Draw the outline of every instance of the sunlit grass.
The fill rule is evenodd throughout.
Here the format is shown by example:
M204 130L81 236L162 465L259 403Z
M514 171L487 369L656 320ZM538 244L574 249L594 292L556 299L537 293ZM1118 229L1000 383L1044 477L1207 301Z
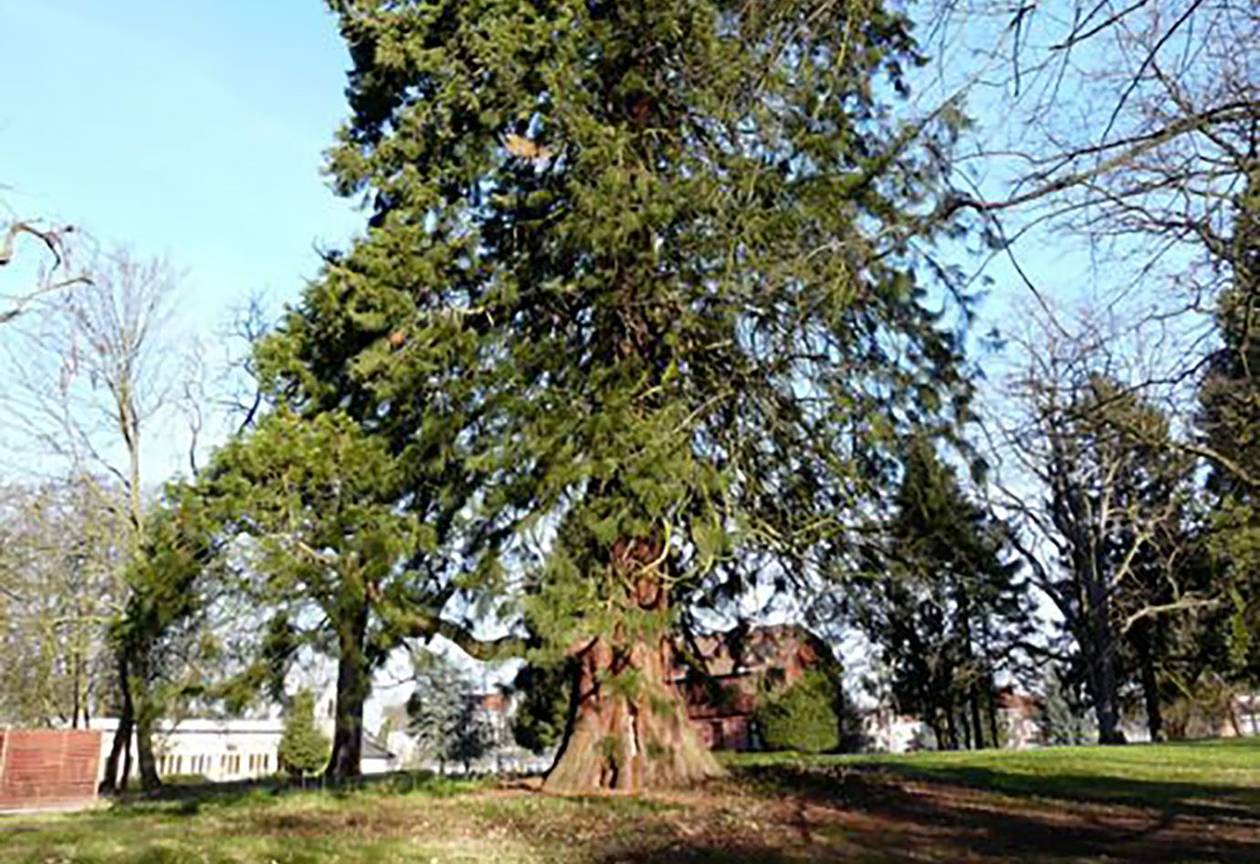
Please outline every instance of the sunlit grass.
M1066 747L1016 751L992 750L982 751L924 752L894 755L872 754L832 756L807 756L779 753L733 754L726 759L735 769L783 765L823 765L892 772L903 776L948 781L1010 794L1084 798L1095 800L1144 802L1161 805L1213 796L1260 809L1260 738L1106 747Z
M0 817L0 864L98 864L198 862L205 864L312 864L316 862L462 864L466 862L606 864L613 862L814 862L844 860L957 860L973 856L977 835L967 822L996 812L1001 817L984 831L1009 830L991 861L1117 861L1097 852L1101 841L1050 828L1054 842L1077 843L1077 852L1068 858L1048 846L1036 826L1074 819L1079 832L1104 832L1111 804L1144 807L1154 831L1176 829L1177 819L1198 820L1162 847L1158 836L1119 831L1114 842L1155 844L1138 848L1139 860L1217 860L1194 852L1202 825L1233 825L1234 838L1260 822L1260 740L1110 748L1067 748L1020 752L924 753L900 756L800 756L793 754L750 754L728 757L732 778L696 792L642 797L557 798L489 783L399 777L352 792L207 787L170 790L167 799L126 803L82 814ZM928 784L937 791L927 812L922 798L899 789L902 784ZM799 826L807 811L815 823L808 831ZM955 825L954 833L942 833L941 825Z

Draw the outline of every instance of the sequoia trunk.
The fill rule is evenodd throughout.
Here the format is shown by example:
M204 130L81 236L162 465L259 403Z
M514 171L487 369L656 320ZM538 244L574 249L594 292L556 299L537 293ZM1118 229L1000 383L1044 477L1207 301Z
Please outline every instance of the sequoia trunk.
M610 791L633 793L648 788L688 786L722 774L722 770L687 719L685 700L669 678L673 665L673 646L667 637L654 642L646 640L615 647L603 638L593 640L580 654L581 668L565 743L543 786L546 791L571 794Z
M612 550L612 566L625 590L626 623L613 628L615 632L591 636L575 652L578 666L565 741L544 783L545 791L562 793L637 792L643 789L689 786L723 773L715 758L700 739L687 717L685 700L673 681L674 645L669 623L669 595L658 568L665 565L668 553L659 539L619 541Z

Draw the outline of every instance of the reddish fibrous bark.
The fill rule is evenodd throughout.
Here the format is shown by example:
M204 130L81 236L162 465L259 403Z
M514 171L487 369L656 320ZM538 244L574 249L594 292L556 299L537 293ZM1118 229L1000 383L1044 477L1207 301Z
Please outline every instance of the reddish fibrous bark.
M684 698L672 680L674 646L664 625L660 636L628 635L623 627L619 633L592 637L573 649L580 665L565 743L544 783L544 791L565 794L586 794L604 792L636 793L647 788L688 787L723 774L722 769L689 723ZM614 566L633 577L627 579L627 598L642 612L659 615L664 623L668 612L668 590L656 572L660 543L634 540L614 546Z

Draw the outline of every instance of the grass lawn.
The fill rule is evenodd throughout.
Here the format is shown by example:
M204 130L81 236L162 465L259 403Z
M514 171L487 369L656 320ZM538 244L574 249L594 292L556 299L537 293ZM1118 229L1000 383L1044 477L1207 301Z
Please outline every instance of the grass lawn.
M1019 753L927 754L899 757L805 757L757 754L730 758L731 777L701 789L632 799L610 797L567 799L544 796L524 785L389 782L347 794L208 788L171 790L163 800L137 801L82 814L0 817L0 864L92 862L253 862L284 864L307 862L571 862L581 864L672 862L1007 861L1098 862L1111 861L1260 862L1260 740L1114 748L1074 748Z
M881 771L909 779L945 782L1016 796L1076 801L1081 800L1185 809L1203 806L1218 810L1234 805L1243 811L1260 812L1260 738L1117 747L1070 747L1023 751L942 752L886 756L811 757L802 761L812 767L829 766ZM732 759L733 764L748 769L794 765L801 757L779 754L743 754Z

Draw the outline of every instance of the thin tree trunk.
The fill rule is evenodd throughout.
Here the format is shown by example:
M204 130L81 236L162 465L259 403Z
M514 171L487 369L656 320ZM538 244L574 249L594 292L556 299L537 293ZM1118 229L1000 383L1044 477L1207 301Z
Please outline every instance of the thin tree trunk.
M946 724L948 740L948 749L954 751L959 750L959 739L957 727L957 721L955 716L954 707L951 702L945 710Z
M331 756L325 771L325 780L337 786L360 777L363 729L363 713L370 686L364 649L369 612L366 598L361 598L354 603L343 621L339 623L339 654L334 733Z
M126 655L120 648L117 660L118 664L119 688L122 702L118 725L106 763L104 776L100 785L100 791L104 794L112 793L125 788L130 768L130 743L134 728L134 708L130 686L130 671ZM120 759L122 764L122 778L119 778Z
M74 652L72 683L73 688L71 729L79 729L79 722L82 711L82 687L81 683L82 673L82 667L81 658L78 652L78 639L76 633L76 646Z
M929 725L933 735L936 749L941 750L947 749L944 732L941 726L940 716L933 711Z
M988 697L987 706L987 711L992 743L994 748L998 749L1002 747L1001 739L999 733L998 712L997 703L996 690L991 674L987 681L986 693Z
M973 683L971 687L970 704L972 719L972 728L974 732L973 745L976 750L984 749L985 745L983 738L983 726L981 718L981 712L979 700L979 689L977 684Z
M136 713L136 731L137 759L142 790L155 792L162 784L157 768L153 745L153 734L157 711L145 692L140 691ZM142 675L139 680L146 681L148 675ZM143 669L146 664L138 663L139 667ZM138 695L133 692L133 699Z
M124 744L122 774L120 784L120 791L126 791L130 782L132 766L132 744L130 734ZM134 730L134 724L130 727Z
M1148 621L1141 621L1134 630L1134 642L1139 658L1141 679L1150 740L1156 742L1164 740L1162 711L1153 645L1152 624Z

